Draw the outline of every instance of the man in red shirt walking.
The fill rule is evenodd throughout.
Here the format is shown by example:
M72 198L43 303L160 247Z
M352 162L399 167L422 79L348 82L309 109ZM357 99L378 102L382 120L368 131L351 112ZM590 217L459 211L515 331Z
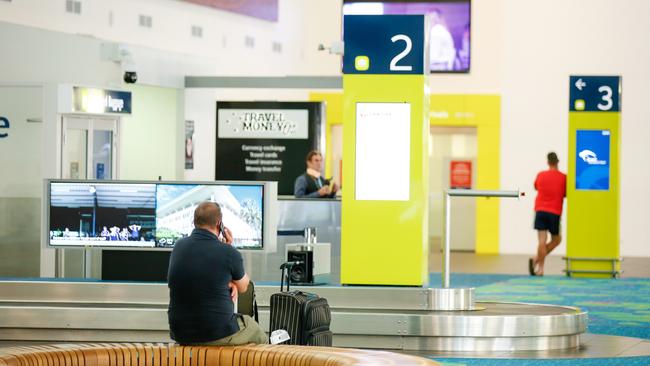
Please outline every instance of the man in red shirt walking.
M535 210L536 214L535 218L534 227L538 234L538 244L537 257L529 259L529 271L531 275L543 275L544 271L544 264L546 256L552 252L561 242L560 227L560 222L563 206L563 201L566 194L566 175L558 170L558 165L559 161L556 153L550 152L547 156L547 160L549 169L541 172L537 175L534 186L538 193L535 202ZM548 243L548 231L551 235L551 239Z

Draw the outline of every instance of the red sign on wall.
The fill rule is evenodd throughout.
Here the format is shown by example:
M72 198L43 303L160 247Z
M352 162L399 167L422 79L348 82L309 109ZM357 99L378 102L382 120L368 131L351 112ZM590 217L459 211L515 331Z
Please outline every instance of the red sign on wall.
M468 189L472 188L472 161L450 161L450 188Z

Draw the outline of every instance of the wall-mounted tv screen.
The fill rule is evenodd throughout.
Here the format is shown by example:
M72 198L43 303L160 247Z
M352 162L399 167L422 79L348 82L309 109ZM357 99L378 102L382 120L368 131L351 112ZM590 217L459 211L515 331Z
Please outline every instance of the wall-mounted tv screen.
M422 14L427 15L429 24L428 34L429 42L429 66L432 73L469 72L470 68L471 0L399 0L378 2L358 0L344 0L343 9L343 15L382 15L386 14L399 15L409 15Z
M219 203L222 211L224 225L230 229L233 234L233 244L239 248L262 248L263 198L263 185L209 185L187 184L158 184L156 194L156 241L159 246L173 246L176 240L189 235L194 228L192 221L194 211L200 202L211 201Z
M264 203L264 184L234 184L216 183L212 184L162 183L142 183L94 181L49 181L49 205L47 209L49 222L48 245L56 247L106 247L171 248L177 240L190 235L193 229L193 213L198 204L205 201L217 202L222 210L223 222L233 233L233 246L242 249L263 249Z

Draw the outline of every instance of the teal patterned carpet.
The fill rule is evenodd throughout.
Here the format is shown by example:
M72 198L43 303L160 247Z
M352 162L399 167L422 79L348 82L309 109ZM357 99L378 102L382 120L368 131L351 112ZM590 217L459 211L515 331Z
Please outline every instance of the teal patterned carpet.
M650 339L650 278L598 279L579 279L562 276L549 276L539 277L504 275L462 274L454 274L451 278L452 287L476 287L476 296L478 301L520 302L576 306L589 312L589 333L623 336ZM431 287L440 286L439 274L431 274Z
M504 275L456 274L451 277L452 287L475 287L478 301L520 302L575 306L587 311L589 315L589 333L650 339L650 278L598 279L579 279L562 276L549 276L539 277ZM447 366L459 366L524 365L555 365L578 366L623 365L650 365L650 357L627 357L612 359L572 359L550 360L494 359L435 359ZM431 274L431 287L438 287L440 283L440 274Z

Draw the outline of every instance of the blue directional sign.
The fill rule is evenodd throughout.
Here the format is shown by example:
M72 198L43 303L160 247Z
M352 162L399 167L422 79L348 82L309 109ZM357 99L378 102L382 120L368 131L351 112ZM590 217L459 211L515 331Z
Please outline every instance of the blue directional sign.
M618 76L570 76L570 111L620 112L620 98L621 78Z
M576 189L581 190L609 190L610 186L610 130L576 130L576 151L577 155L576 160Z
M424 15L344 15L344 45L343 74L425 74L425 19Z
M5 117L0 116L0 129L7 129L10 127L10 123L8 119ZM8 133L6 133L0 132L0 138L4 138L8 137Z

